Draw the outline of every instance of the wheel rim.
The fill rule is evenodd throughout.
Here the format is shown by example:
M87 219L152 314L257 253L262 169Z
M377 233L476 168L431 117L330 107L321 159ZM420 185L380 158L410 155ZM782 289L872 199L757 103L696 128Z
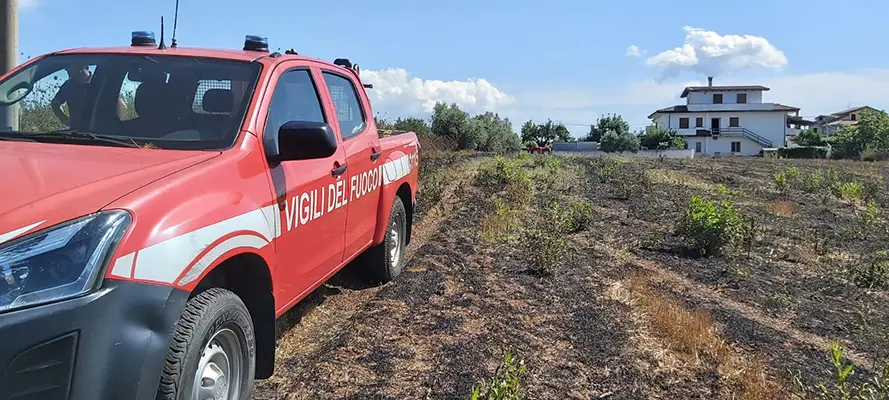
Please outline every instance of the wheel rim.
M401 225L398 218L395 218L391 226L389 234L392 243L392 247L390 250L390 259L393 266L397 266L400 261L400 257L402 249L401 236L400 231Z
M192 400L235 400L241 388L242 362L240 342L237 335L231 330L226 328L218 331L212 336L203 350L195 377Z

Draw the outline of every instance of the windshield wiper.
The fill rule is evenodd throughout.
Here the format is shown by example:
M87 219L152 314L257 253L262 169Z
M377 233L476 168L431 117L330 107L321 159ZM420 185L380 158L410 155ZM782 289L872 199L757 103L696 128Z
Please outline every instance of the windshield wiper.
M72 129L64 129L41 134L35 134L27 136L30 138L69 138L82 139L113 144L121 147L125 147L142 148L134 139L127 137L114 135L100 134Z
M18 141L35 142L35 140L30 138L24 137L15 132L6 130L0 130L0 140L11 141Z

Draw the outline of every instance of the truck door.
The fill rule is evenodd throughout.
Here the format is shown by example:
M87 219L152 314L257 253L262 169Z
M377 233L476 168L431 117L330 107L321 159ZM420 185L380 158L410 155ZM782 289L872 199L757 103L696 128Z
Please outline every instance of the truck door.
M344 175L339 175L346 164L345 154L341 145L336 153L327 159L290 161L283 162L270 170L282 220L282 233L276 243L276 251L279 257L275 271L275 298L286 304L276 304L277 308L288 306L316 283L342 264L347 211L337 195L337 189L345 191ZM308 67L294 68L278 67L283 70L273 84L273 90L263 131L263 145L274 144L276 137L275 132L288 121L301 121L329 122L334 116L325 114L317 85Z
M379 137L376 131L369 129L368 119L370 115L369 108L364 104L353 79L337 71L323 69L322 74L328 94L336 111L337 129L342 141L348 167L347 180L348 213L345 238L345 258L356 254L372 242L375 227L377 211L379 206L382 180L379 165L384 161L381 157L379 141Z

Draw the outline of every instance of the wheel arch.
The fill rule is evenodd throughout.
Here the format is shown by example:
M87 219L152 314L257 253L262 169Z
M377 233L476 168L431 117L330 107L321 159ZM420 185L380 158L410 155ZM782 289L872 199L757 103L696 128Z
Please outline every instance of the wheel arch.
M220 263L202 278L192 291L190 297L194 297L202 292L214 287L227 289L235 293L244 303L250 313L253 324L256 341L256 365L255 378L262 379L270 377L274 371L275 351L275 304L271 271L264 258L256 252L243 252L231 256Z
M373 245L377 245L383 242L386 232L393 202L397 197L401 200L405 208L407 220L407 235L405 244L409 244L412 230L413 214L414 204L412 200L412 192L409 182L402 182L394 192L383 193L377 215L377 225L373 240Z

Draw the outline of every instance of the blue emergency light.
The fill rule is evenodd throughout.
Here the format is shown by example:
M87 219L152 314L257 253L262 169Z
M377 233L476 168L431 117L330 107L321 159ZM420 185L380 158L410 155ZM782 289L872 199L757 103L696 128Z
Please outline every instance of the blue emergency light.
M268 42L267 37L263 36L250 35L246 35L245 42L243 50L248 51L257 51L268 52Z
M154 33L150 31L133 31L131 37L131 46L152 46L156 45L156 42Z

